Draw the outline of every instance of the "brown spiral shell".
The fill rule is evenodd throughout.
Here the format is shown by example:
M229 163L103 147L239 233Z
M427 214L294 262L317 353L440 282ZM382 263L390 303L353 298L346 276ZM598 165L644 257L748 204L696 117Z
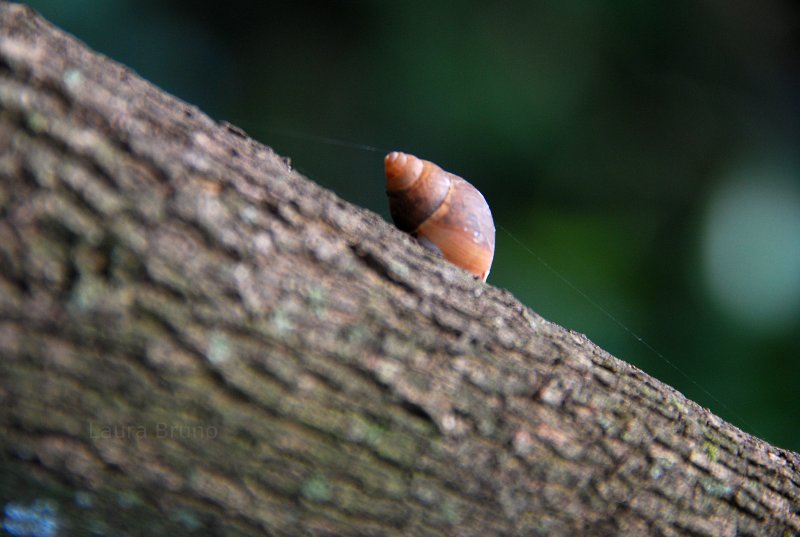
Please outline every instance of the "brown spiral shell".
M493 258L495 242L495 229L490 209L481 193L465 180L442 169L433 163L402 152L391 152L385 158L386 187L392 218L398 228L418 238L423 245L438 250L449 261L486 281Z

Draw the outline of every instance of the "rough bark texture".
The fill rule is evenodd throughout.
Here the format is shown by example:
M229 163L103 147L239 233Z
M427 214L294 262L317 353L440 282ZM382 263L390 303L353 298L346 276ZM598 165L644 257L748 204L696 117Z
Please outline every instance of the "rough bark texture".
M2 3L0 7L0 481L6 531L29 524L29 534L44 535L48 523L65 535L271 534L276 535L791 535L800 533L800 458L740 431L639 370L608 355L582 336L546 321L508 295L433 257L376 215L346 203L290 170L282 159L235 128L217 123L46 24L28 8Z

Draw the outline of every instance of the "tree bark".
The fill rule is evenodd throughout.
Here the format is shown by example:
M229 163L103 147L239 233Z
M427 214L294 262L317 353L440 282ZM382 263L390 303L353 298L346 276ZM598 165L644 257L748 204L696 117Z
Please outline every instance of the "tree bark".
M292 171L284 160L236 128L212 120L55 29L24 6L1 3L0 14L0 478L5 529L11 534L43 535L52 526L62 535L130 534L327 535L800 535L800 457L742 432L631 365L614 358L580 335L542 319L506 292L484 284L426 251L374 214L347 203Z

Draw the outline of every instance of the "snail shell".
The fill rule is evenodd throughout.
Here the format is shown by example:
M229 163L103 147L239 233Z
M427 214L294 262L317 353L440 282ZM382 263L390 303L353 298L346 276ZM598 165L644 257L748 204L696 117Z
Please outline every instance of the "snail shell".
M495 242L495 229L490 209L481 193L464 179L445 171L435 164L401 152L391 152L385 158L386 185L391 216L398 228L418 238L423 245L440 252L445 259L486 281L493 258Z

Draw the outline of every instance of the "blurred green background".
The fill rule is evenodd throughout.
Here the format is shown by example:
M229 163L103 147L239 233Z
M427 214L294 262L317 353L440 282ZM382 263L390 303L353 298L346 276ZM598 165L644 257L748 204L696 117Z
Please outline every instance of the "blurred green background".
M382 177L382 153L395 148L412 152L470 180L487 196L499 226L495 264L488 283L508 289L545 318L586 334L605 349L667 383L743 429L782 447L800 451L800 150L800 11L795 1L679 0L663 3L628 0L592 1L487 2L359 1L278 2L145 0L37 0L28 3L51 21L170 92L204 110L215 119L230 121L292 160L296 168L349 201L388 217ZM346 143L374 145L379 151L360 150Z

